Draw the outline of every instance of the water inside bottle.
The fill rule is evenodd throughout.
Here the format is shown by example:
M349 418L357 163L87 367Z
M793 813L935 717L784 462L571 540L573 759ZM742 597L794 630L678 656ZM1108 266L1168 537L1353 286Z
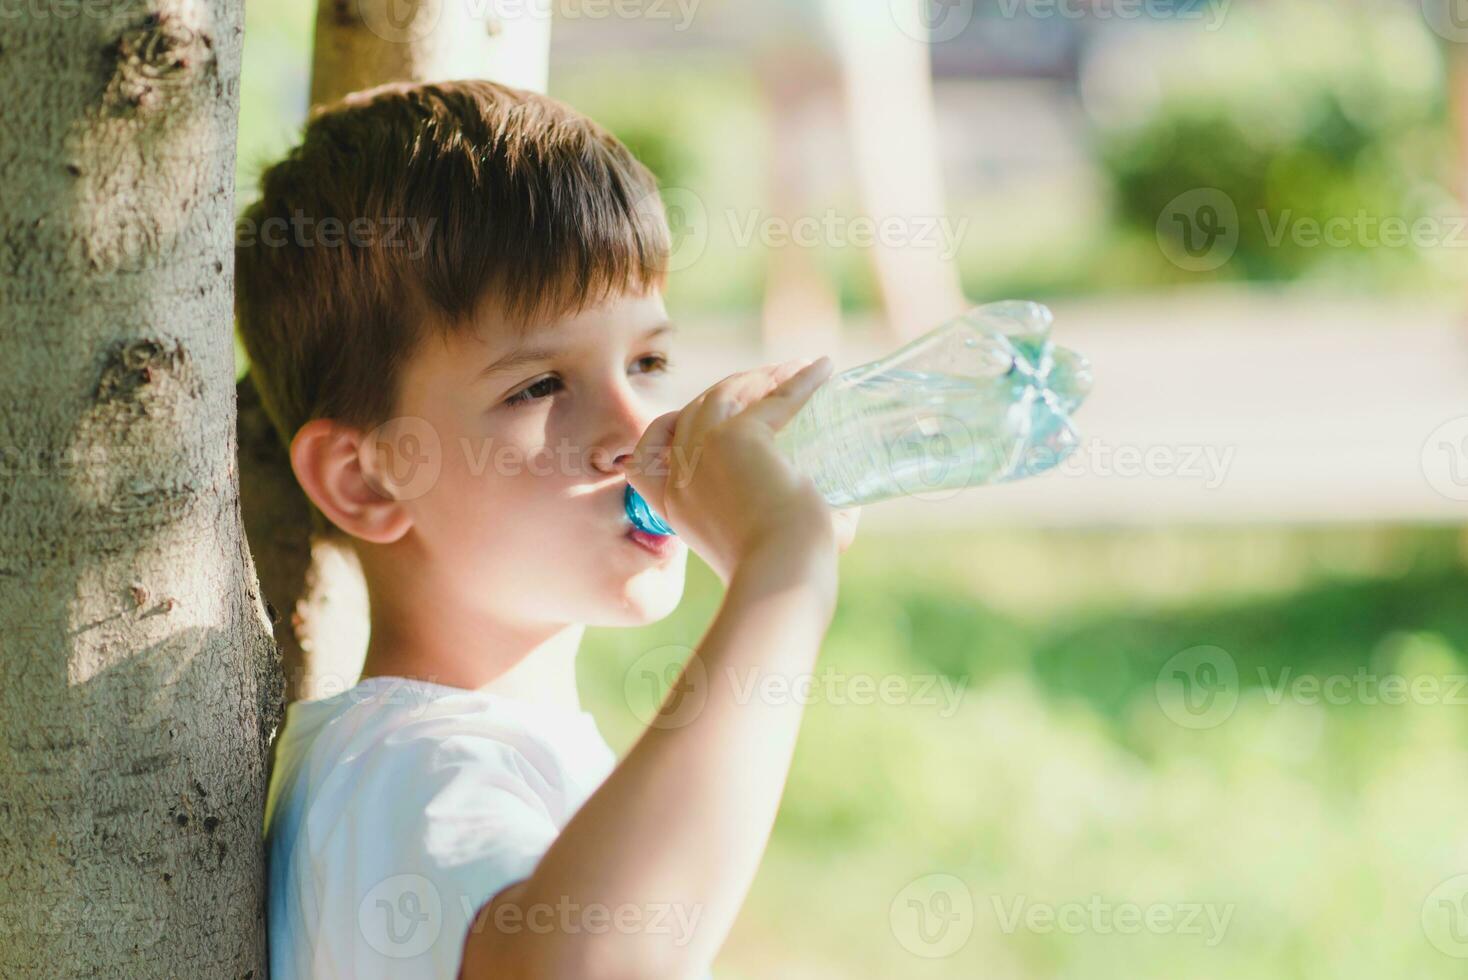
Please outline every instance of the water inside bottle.
M832 507L849 507L906 495L916 496L1020 479L1052 469L1074 450L1079 441L1069 419L1091 390L1089 363L1077 353L1050 343L1051 312L1039 303L1002 301L977 307L882 358L838 374L814 392L801 411L774 435L776 443L798 469L810 477ZM629 487L627 514L634 524L653 533L655 517Z
M845 507L906 495L915 495L1022 478L1051 468L1073 449L1076 441L1062 397L1038 382L1023 360L1015 359L1004 374L1005 381L939 372L895 369L838 384L837 379L817 390L804 410L776 435L776 440L834 507Z

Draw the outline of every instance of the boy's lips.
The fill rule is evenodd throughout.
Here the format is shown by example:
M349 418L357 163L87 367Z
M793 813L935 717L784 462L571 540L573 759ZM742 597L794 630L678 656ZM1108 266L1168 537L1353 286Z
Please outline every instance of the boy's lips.
M659 558L666 558L672 556L682 545L675 535L655 535L640 530L628 524L625 538L638 547Z

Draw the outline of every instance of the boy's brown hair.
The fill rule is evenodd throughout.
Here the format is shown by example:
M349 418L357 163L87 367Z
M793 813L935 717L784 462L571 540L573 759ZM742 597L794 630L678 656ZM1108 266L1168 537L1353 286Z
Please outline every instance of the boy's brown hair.
M587 308L624 290L639 293L663 286L671 240L653 176L613 135L562 103L542 95L478 79L430 84L396 83L361 92L312 112L300 145L261 175L260 198L242 213L236 235L236 313L240 335L263 406L284 445L309 420L325 416L367 431L393 417L402 367L423 339L465 328L486 302L519 328ZM337 538L342 534L312 505L316 531Z

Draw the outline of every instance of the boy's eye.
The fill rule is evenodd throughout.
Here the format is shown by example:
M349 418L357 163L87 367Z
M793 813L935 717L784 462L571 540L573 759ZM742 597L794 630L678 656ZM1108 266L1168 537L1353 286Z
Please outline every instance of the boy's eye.
M669 370L670 364L668 356L660 354L649 354L637 359L636 363L644 366L642 373L655 372L663 372Z
M548 376L537 381L505 399L505 404L511 406L524 404L536 399L549 396L559 389L561 385L560 379L554 376Z
M537 399L550 396L565 387L560 379L552 374L527 386L504 400L505 404L511 406L523 405ZM667 356L660 354L650 354L639 358L634 362L642 367L639 373L662 372L667 371L670 365Z

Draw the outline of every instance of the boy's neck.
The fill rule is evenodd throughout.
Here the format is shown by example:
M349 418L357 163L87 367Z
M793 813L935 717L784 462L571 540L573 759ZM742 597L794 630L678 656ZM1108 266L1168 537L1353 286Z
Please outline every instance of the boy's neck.
M575 658L585 626L578 624L553 627L550 633L538 634L509 630L487 637L482 631L472 640L439 647L442 638L403 638L395 641L390 630L382 630L375 622L360 679L376 676L406 677L468 690L484 691L526 702L544 704L579 711L580 705L575 676Z
M370 636L360 680L375 676L405 677L467 690L484 691L526 702L580 710L575 674L576 656L585 627L579 623L529 623L485 614L483 610L468 611L454 602L453 590L419 565L379 548L356 548L367 586L370 615Z

